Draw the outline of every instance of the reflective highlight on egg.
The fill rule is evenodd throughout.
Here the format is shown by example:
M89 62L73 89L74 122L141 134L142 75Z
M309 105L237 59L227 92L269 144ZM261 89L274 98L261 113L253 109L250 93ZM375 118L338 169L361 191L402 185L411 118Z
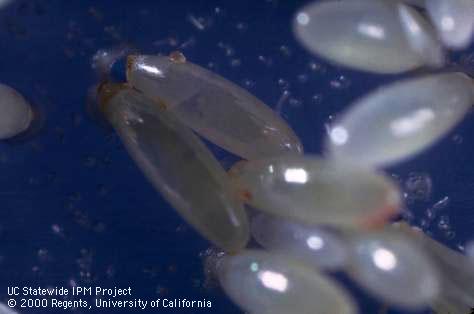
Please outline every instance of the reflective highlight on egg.
M466 48L471 44L474 33L474 2L470 0L426 0L426 7L427 11L430 16L432 21L436 27L444 45L456 49L461 49Z
M351 258L348 268L348 272L353 279L371 293L379 298L384 302L393 305L410 309L421 309L429 305L438 296L440 289L440 277L437 269L426 254L418 247L411 243L409 239L398 234L391 233L356 234L351 241Z
M284 219L264 214L259 214L251 219L251 232L255 240L267 250L289 255L298 259L303 260L310 266L313 266L321 269L334 270L342 268L347 263L348 257L348 248L343 238L339 237L335 231L323 226L310 226Z

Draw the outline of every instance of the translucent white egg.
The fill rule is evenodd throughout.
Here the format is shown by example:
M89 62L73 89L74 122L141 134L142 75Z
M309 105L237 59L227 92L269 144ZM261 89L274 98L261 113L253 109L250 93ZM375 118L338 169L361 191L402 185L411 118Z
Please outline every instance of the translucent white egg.
M14 0L0 0L0 9L2 9L11 3Z
M342 268L346 264L348 257L348 249L346 244L343 239L339 236L334 231L322 226L309 226L284 219L264 214L260 214L251 219L251 232L256 241L266 249L272 251L285 254L303 260L309 265L313 265L318 268L323 269L334 270Z
M333 313L342 314L357 313L355 303L349 295L330 278L305 265L284 256L261 251L248 250L242 252L237 255L224 257L218 267L218 274L221 285L225 291L233 301L245 310L251 313L268 314L324 314Z
M348 271L353 279L372 294L378 297L385 303L410 309L421 309L429 305L437 296L440 290L440 276L436 267L426 254L418 247L410 242L409 238L393 233L373 233L354 237L352 244L352 257L349 264Z
M9 307L5 304L4 303L0 303L0 314L18 314L18 312L13 310L13 309Z
M361 70L379 73L399 73L426 65L441 66L444 60L442 48L436 37L436 32L416 11L397 1L359 0L357 1L324 1L311 3L297 12L294 23L294 30L297 37L303 45L311 51L335 63Z
M468 47L472 41L474 33L474 1L470 0L426 0L426 7L427 11L430 16L433 23L437 29L444 44L449 47L457 49L462 49Z
M316 225L324 224L353 227L374 227L385 223L389 218L398 213L400 205L400 195L397 187L390 179L369 169L361 169L343 164L332 163L310 155L300 156L294 155L237 163L230 171L232 182L242 199L256 209L263 211L270 214L307 224Z
M448 133L452 128L462 120L474 102L474 81L463 73L444 73L415 78L411 78L381 87L355 102L332 126L330 131L327 145L330 157L336 160L348 162L363 166L385 166L408 158L425 149Z
M393 228L411 237L412 242L416 242L429 256L439 270L441 283L440 295L430 305L440 313L469 313L474 303L474 268L469 258L462 254L451 249L427 236L420 231L415 231L405 224L398 224Z
M445 55L440 43L432 27L426 19L422 16L413 8L409 6L401 5L398 8L400 22L405 32L406 37L413 51L415 51L425 59L428 65L437 66L443 66Z
M12 88L6 85L0 84L0 139L7 139L15 136L27 130L30 125L33 118L33 113L30 104L16 91Z
M129 153L143 172L154 186L173 207L193 226L204 236L218 246L230 252L240 251L246 244L250 235L247 217L242 204L235 198L230 188L227 175L222 167L212 154L193 132L176 120L172 114L160 108L160 104L152 101L135 90L119 85L106 84L102 87L99 94L103 112L107 119L116 130Z
M465 247L466 254L471 260L474 266L474 241L471 241L467 243Z
M179 120L210 141L233 153L246 159L253 159L271 155L278 155L288 153L301 153L303 149L300 141L288 124L273 111L250 93L231 82L199 66L187 61L181 53L175 53L169 56L130 56L128 61L127 78L131 85L153 99L160 100Z

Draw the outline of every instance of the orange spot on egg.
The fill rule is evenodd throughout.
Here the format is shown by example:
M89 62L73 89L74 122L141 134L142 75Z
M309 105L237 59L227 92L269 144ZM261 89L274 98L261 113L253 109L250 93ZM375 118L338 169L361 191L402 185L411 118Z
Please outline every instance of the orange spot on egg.
M169 54L169 59L174 63L184 63L186 62L186 58L183 53L182 53L179 51L174 51Z
M126 68L126 75L127 81L130 81L131 74L135 67L138 59L139 57L136 55L130 55L127 57Z
M240 195L243 201L248 202L252 200L253 196L251 192L247 190L243 190Z
M241 168L248 162L245 160L241 160L237 162L228 170L228 175L231 177L236 177L241 172Z
M391 218L395 217L399 212L399 206L386 206L376 211L372 214L360 220L358 224L362 227L366 229L379 229L385 226Z

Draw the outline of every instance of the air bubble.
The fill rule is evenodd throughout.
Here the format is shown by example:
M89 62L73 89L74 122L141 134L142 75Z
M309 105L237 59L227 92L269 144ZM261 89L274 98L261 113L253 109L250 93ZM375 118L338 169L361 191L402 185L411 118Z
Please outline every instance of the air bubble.
M192 47L196 44L196 39L193 37L191 37L189 38L182 43L179 47L179 49L186 49Z
M208 62L207 67L208 68L212 70L215 70L216 68L216 64L213 62Z
M47 262L51 260L50 256L49 255L49 251L46 249L41 248L40 250L39 248L37 255L38 255L38 259L42 262Z
M107 195L109 191L107 187L105 185L101 184L100 183L97 187L97 192L99 196L103 197Z
M289 89L290 85L290 83L286 80L282 78L280 78L279 77L278 82L279 87L285 90Z
M201 259L203 260L204 276L205 276L203 284L203 287L207 289L216 288L219 284L218 285L217 271L220 260L226 255L225 252L215 247L211 247L204 251L199 254Z
M82 123L83 119L82 115L78 113L73 113L72 116L72 123L74 127L77 127Z
M302 101L298 99L294 98L290 98L289 101L289 105L292 107L300 107L302 105Z
M456 234L455 233L454 231L450 229L451 230L447 230L444 232L444 236L447 240L451 240L454 239Z
M275 107L275 111L279 113L280 115L282 112L282 110L285 102L286 102L290 95L290 93L288 90L284 90L282 94L277 102L277 103Z
M164 296L169 294L169 289L161 285L157 285L155 290L156 294L160 296Z
M177 39L173 37L163 39L154 41L153 44L154 46L159 47L165 45L172 47L176 47L179 43L178 39Z
M327 72L327 70L325 66L321 64L317 63L313 61L312 61L308 63L308 65L309 69L314 73L318 73L323 74Z
M256 83L255 81L248 79L244 79L243 82L244 87L247 89L249 89L255 87Z
M317 94L313 95L311 99L312 99L312 103L318 105L322 103L323 101L323 96L320 94Z
M452 138L453 142L458 145L462 144L464 140L462 136L458 134L455 134Z
M339 90L348 88L351 84L350 80L345 76L343 75L339 75L338 77L330 81L330 86L334 89L335 89Z
M299 74L297 77L298 81L301 83L306 83L308 80L308 75L306 74Z
M214 10L214 14L217 16L222 16L226 15L223 13L225 13L223 9L219 7L215 7Z
M292 52L289 47L285 45L281 45L279 48L280 53L285 57L290 57L292 54Z
M239 67L241 64L241 60L239 59L232 59L230 63L231 66L234 67Z
M243 22L240 22L236 24L236 29L241 32L243 32L247 31L248 27L248 24L247 24Z
M108 79L110 76L110 72L115 62L129 54L133 52L132 48L125 46L115 48L107 49L101 49L96 52L93 56L91 62L91 67L96 73L100 79Z
M426 201L430 199L432 191L432 181L429 175L422 173L410 173L408 178L405 182L406 202L422 201Z
M258 58L258 60L264 64L264 65L269 67L273 65L273 61L272 58L261 55L259 55Z
M189 14L187 18L188 20L197 30L202 31L203 31L209 28L212 23L211 24L211 20L207 20L203 17L196 17L195 15L191 14Z
M403 211L402 209L401 215L403 219L404 220L409 223L413 223L413 222L415 219L414 213L408 209L406 207Z
M431 221L427 219L421 219L419 223L419 227L423 230L425 230L429 229L431 225Z
M112 25L109 25L104 27L104 32L114 39L117 40L121 40L122 37L121 36L119 32L116 27Z
M53 224L51 227L52 232L56 235L63 237L64 237L64 232L62 227L61 227L57 224Z
M97 164L97 159L95 157L91 156L87 156L84 160L84 166L88 168L94 168Z
M435 219L439 214L442 210L443 212L449 204L450 200L449 201L449 197L446 196L439 201L434 204L431 208L427 209L426 214L427 218L428 218L431 220Z
M77 287L78 285L75 279L71 278L72 279L69 279L68 283L70 287Z
M102 21L103 20L103 16L102 12L100 12L96 7L90 6L88 10L88 13L98 21Z
M444 215L440 217L438 221L438 228L441 230L449 230L451 228L450 223L450 221L449 216L445 215Z
M219 42L217 45L219 48L223 50L226 56L230 57L234 55L235 54L235 50L229 45L223 42Z

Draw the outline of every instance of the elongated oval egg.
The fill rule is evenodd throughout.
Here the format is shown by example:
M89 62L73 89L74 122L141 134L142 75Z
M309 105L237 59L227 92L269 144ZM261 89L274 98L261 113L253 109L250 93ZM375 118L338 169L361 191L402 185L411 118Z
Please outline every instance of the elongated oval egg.
M354 103L331 128L327 145L331 157L339 161L351 162L363 166L385 166L410 157L426 148L441 138L462 120L474 102L474 81L463 73L444 73L415 78L406 79L378 89Z
M249 228L246 214L242 205L232 194L229 186L227 174L212 154L190 129L181 124L174 116L165 110L160 109L160 105L148 99L135 90L119 85L109 85L102 86L100 93L102 109L107 119L116 130L129 153L143 172L154 186L175 209L193 226L208 239L220 247L228 251L233 252L240 250L246 245L249 237Z
M311 3L297 12L294 24L294 32L301 43L311 51L335 63L361 70L379 73L400 73L426 65L441 66L444 60L442 48L436 38L435 31L424 21L422 16L402 3L396 2L373 0L359 0L357 1L326 1ZM412 38L424 39L418 42ZM423 55L423 51L429 53ZM402 14L405 18L401 19Z
M270 314L322 314L333 313L342 314L357 313L353 300L347 293L328 277L305 265L283 256L261 251L247 250L237 255L223 257L218 266L218 277L223 288L233 301L245 310L251 313Z
M430 257L440 271L441 277L441 288L440 295L432 303L432 307L439 311L439 313L464 313L474 305L474 268L469 258L430 238L420 231L415 231L409 226L405 224L397 224L392 228L410 237L412 241L417 243Z
M137 56L130 56L128 60L127 79L131 85L151 98L160 100L166 104L168 109L182 122L210 141L233 153L246 159L253 159L271 155L277 155L287 153L301 153L303 149L299 140L288 124L272 110L248 92L229 81L199 66L186 61L183 57L175 54L169 57L145 55Z
M321 269L334 270L342 268L346 264L348 257L348 248L343 239L337 235L334 231L322 226L310 226L273 216L264 214L257 214L251 221L251 232L255 240L266 249L272 251L288 255L305 261L309 266L312 265Z
M267 213L312 225L318 225L323 224L356 227L372 227L380 225L398 212L400 204L400 196L397 187L387 178L369 169L360 169L342 164L333 163L308 155L306 156L287 156L237 163L230 171L232 181L238 193L248 204Z
M27 130L30 125L33 118L33 113L30 105L17 91L10 87L0 83L0 139L7 139L15 136Z
M411 243L409 238L393 233L386 233L356 235L351 240L352 252L348 268L348 273L356 282L385 303L409 309L421 309L428 306L438 296L440 289L440 275L437 268L421 248Z
M449 47L457 49L462 49L468 47L472 41L474 33L474 1L470 0L426 0L426 9L441 38L443 44Z
M472 240L467 243L466 242L465 248L466 256L470 259L474 266L474 241Z
M412 7L404 5L399 5L398 8L399 19L408 41L412 50L416 52L424 58L428 65L437 66L443 66L445 55L440 43L437 35L430 23Z
M0 303L0 314L17 314L19 313L15 311L10 307L3 303Z

